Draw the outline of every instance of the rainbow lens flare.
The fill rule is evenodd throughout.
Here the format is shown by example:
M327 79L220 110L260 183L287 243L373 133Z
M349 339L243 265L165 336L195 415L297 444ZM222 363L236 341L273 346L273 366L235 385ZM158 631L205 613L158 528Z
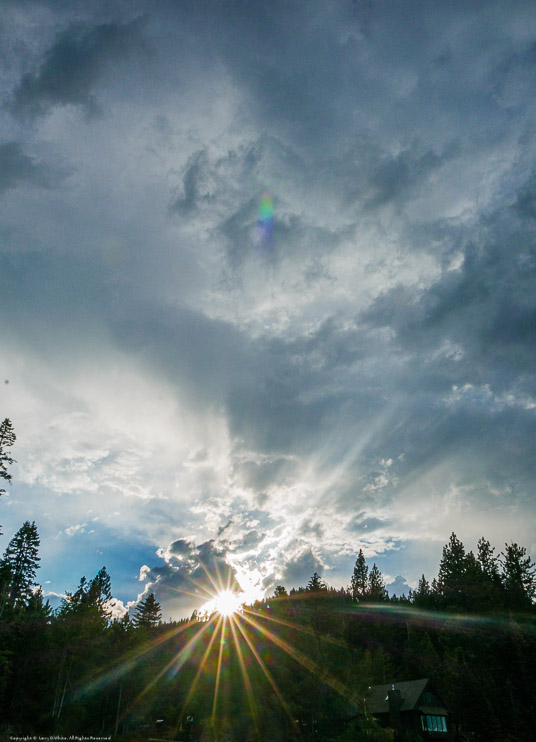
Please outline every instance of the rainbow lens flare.
M264 191L262 195L259 204L257 226L257 240L260 245L269 246L273 245L274 229L274 211L272 194L268 191Z

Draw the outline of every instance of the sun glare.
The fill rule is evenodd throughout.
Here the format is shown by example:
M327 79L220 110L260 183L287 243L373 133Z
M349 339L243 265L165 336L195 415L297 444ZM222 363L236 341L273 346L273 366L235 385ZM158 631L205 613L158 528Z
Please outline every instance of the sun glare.
M251 571L238 564L233 564L234 577L233 579L234 587L231 587L230 573L226 585L219 574L214 578L207 573L214 590L209 592L211 598L197 610L197 617L202 620L208 620L213 614L217 614L223 618L230 618L235 614L243 611L244 606L252 606L256 601L264 599L264 591L262 587L262 576L255 570Z
M214 601L215 610L221 615L227 617L232 615L241 608L242 602L239 596L229 590L225 590L217 595Z
M241 609L245 601L245 593L238 594L228 589L217 592L214 598L204 604L197 614L201 617L207 618L216 613L226 618L231 616Z

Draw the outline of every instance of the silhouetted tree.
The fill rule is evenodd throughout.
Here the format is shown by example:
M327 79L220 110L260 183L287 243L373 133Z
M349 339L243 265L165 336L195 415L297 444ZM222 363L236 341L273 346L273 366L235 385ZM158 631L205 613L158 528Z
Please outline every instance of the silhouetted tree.
M384 601L387 597L387 592L381 571L379 569L375 563L374 563L368 575L368 599L372 601Z
M111 582L105 566L103 567L92 580L88 581L85 577L81 578L80 583L77 589L74 593L67 593L60 608L59 615L66 618L70 615L80 615L100 621L108 621L110 614L107 604L111 597Z
M483 573L489 580L499 582L499 559L494 554L495 549L491 546L490 542L482 537L479 539L477 547L477 558Z
M315 592L326 591L327 589L326 585L321 578L319 574L315 572L307 584L306 589L309 592Z
M448 544L443 547L442 559L440 563L437 584L437 590L444 603L448 603L458 607L464 605L465 601L465 593L466 585L465 581L466 565L466 557L464 545L456 536L454 532L450 536Z
M1 565L1 571L4 582L4 604L10 607L14 607L25 603L31 595L36 571L39 567L38 549L40 541L35 522L26 521L17 532L10 542L5 552Z
M12 424L9 418L5 418L0 425L0 478L8 482L11 482L13 476L7 471L7 466L16 462L5 450L13 445L16 439ZM5 493L5 489L0 488L0 494Z
M353 571L351 582L351 591L353 600L357 601L362 600L367 597L368 591L368 568L362 549L360 549Z
M412 593L412 597L414 604L420 607L425 608L430 605L431 597L431 591L430 584L423 573L422 576L419 580L417 590Z
M527 554L526 549L515 543L505 545L505 550L502 554L502 582L506 593L508 608L524 610L532 606L536 593L536 566Z
M131 622L137 627L151 628L158 625L162 617L161 608L160 604L156 601L154 594L151 592L148 596L137 605Z

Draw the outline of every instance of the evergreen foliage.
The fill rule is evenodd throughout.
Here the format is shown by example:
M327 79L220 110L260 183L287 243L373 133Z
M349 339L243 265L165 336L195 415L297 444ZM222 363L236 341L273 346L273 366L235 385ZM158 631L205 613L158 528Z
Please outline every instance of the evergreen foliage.
M505 550L502 555L502 580L506 594L507 604L515 610L528 608L533 604L536 593L536 566L526 552L526 548L518 546L515 542L509 545L505 543Z
M83 576L76 591L72 593L67 593L60 608L59 614L63 619L72 616L84 616L89 619L100 622L106 622L110 616L110 611L108 607L108 601L112 598L110 577L107 572L104 566L90 582Z
M0 567L0 574L3 584L3 602L6 607L11 608L22 605L30 598L35 577L39 564L38 552L40 541L35 522L26 521L17 532L10 542L5 552Z
M115 736L128 742L150 737L237 742L242 739L331 742L393 739L366 710L369 685L428 677L450 709L449 723L460 739L475 742L530 742L534 737L536 714L536 567L525 548L513 542L498 557L488 540L479 539L476 556L452 533L443 550L438 576L429 582L424 573L409 598L391 599L388 606L376 605L388 599L383 577L375 562L369 570L362 549L358 553L349 589L329 587L315 571L305 587L289 590L278 584L272 600L261 601L227 622L203 621L194 610L190 619L162 625L160 605L152 592L138 604L131 619L110 620L111 580L104 566L91 581L83 577L54 614L36 582L39 540L36 525L27 521L12 538L0 563L0 708L0 738L18 736ZM161 730L153 730L154 719L163 719ZM218 676L219 696L214 692Z
M356 601L362 600L366 598L368 594L368 567L362 549L360 549L358 555L354 568L351 580L351 591L353 600Z
M374 563L368 576L368 599L375 602L382 601L387 599L387 592L381 572L375 563Z
M306 587L306 591L315 593L325 591L327 590L327 587L317 572L315 572L309 581Z
M154 593L150 592L148 596L137 605L132 620L133 625L137 627L152 628L158 625L162 618L161 607L159 603L156 600Z
M16 462L7 452L6 449L12 446L15 442L16 436L10 419L5 418L0 425L0 479L11 483L12 476L8 471L7 466ZM5 489L0 488L0 494L5 493Z

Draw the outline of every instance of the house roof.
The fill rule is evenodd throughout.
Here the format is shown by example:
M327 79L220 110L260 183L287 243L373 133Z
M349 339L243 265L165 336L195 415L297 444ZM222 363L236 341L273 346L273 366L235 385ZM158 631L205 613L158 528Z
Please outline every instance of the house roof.
M401 698L402 704L399 711L409 711L415 709L421 695L429 682L428 678L418 680L398 682L372 686L366 702L368 711L373 714L378 713L389 713L388 693L393 687L401 692Z

